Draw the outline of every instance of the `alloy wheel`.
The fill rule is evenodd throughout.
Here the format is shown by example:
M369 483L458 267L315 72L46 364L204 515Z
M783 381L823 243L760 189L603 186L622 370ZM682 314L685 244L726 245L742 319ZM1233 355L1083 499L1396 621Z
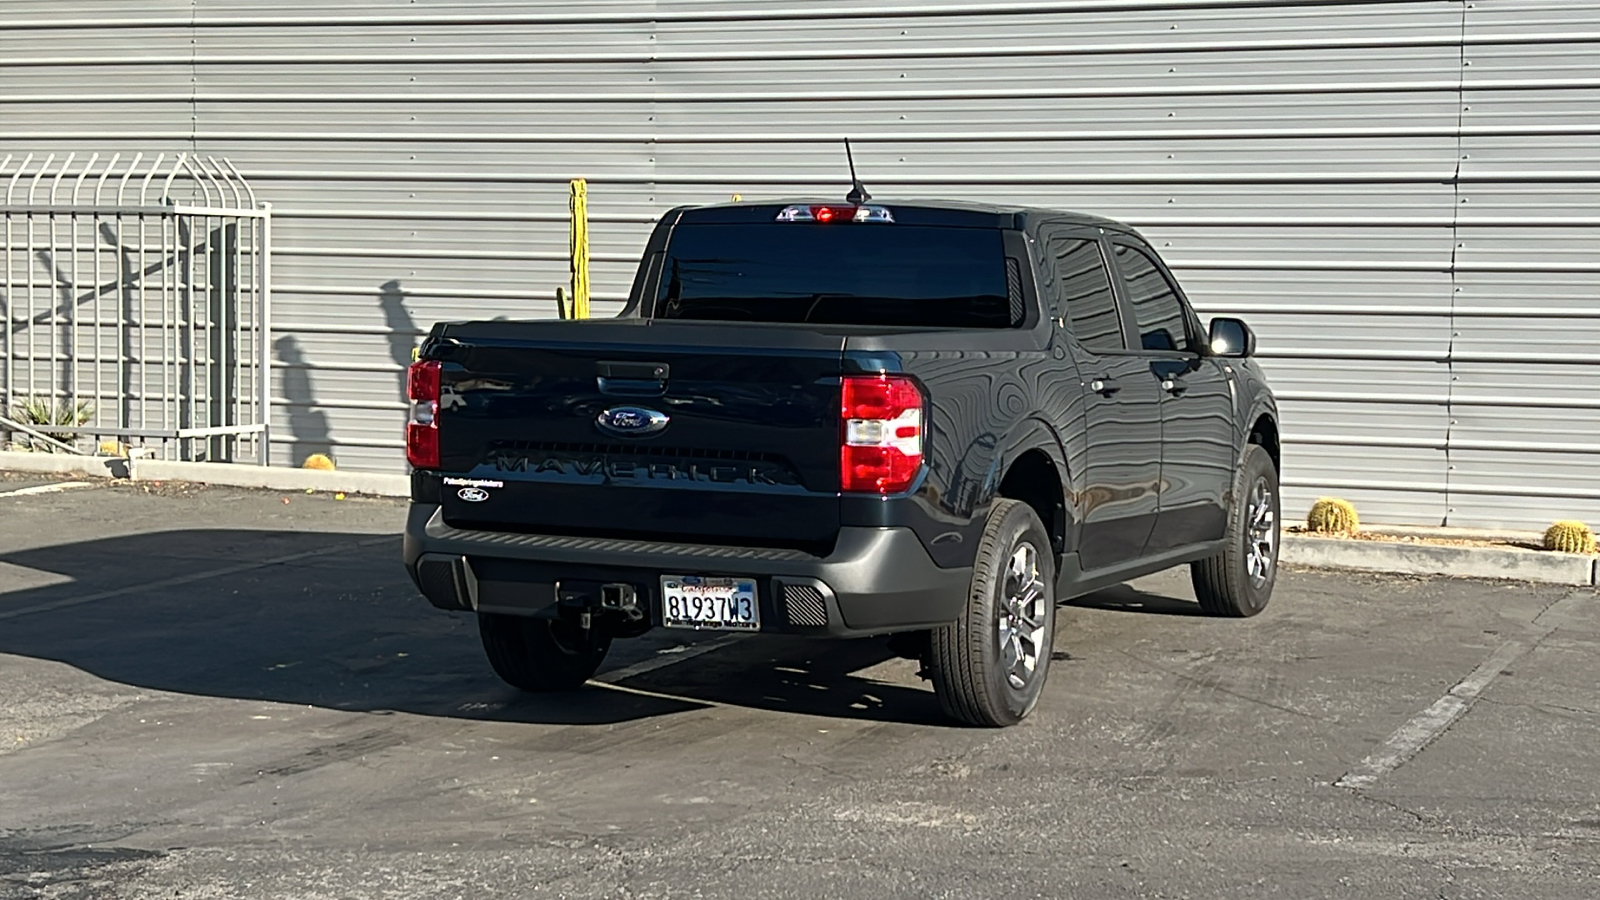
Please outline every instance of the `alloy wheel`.
M1049 599L1040 569L1038 551L1031 543L1022 543L1015 550L1005 572L1001 600L997 607L997 636L1001 665L1011 689L1024 690L1039 670L1040 658L1047 636L1045 632Z
M1257 588L1264 586L1271 573L1278 541L1278 525L1274 504L1273 492L1265 479L1257 479L1252 489L1246 513L1248 538L1246 569L1252 585Z

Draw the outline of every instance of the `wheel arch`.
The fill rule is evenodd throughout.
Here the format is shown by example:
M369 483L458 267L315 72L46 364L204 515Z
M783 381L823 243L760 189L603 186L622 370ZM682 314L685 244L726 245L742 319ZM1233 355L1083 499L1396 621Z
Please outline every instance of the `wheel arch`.
M1006 451L996 455L990 490L986 491L986 503L997 497L1020 500L1034 509L1049 535L1059 565L1061 555L1072 550L1071 538L1075 522L1074 508L1071 504L1070 479L1061 443L1057 435L1041 419L1026 419L1013 440L1005 442Z
M1246 437L1246 443L1263 446L1281 475L1282 470L1280 433L1274 411L1262 409L1252 413L1250 429Z
M1041 449L1035 448L1023 452L1009 466L996 491L996 496L1022 501L1034 509L1050 536L1053 551L1059 557L1066 549L1067 514L1064 492L1053 461Z

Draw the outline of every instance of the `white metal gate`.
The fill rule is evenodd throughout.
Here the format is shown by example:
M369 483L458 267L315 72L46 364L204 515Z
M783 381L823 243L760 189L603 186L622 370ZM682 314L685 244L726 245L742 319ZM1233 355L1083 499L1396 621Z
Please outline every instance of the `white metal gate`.
M270 204L257 204L253 190L228 160L182 154L87 156L72 154L0 158L0 187L4 187L0 306L0 440L11 449L83 452L95 449L96 439L115 441L119 450L185 460L266 462L270 309Z

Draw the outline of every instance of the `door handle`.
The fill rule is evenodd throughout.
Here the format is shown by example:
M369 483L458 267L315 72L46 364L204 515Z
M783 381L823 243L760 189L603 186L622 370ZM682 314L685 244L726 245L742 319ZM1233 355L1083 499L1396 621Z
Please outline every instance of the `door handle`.
M1103 377L1092 380L1089 384L1090 390L1101 395L1108 397L1121 390L1121 386L1113 379L1109 377Z

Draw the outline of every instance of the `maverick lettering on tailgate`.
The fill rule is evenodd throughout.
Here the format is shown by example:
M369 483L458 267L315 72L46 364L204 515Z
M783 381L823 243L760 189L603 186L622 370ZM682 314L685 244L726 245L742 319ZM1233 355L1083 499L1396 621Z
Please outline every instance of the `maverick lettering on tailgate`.
M533 479L576 483L636 482L641 481L713 484L746 484L783 487L800 487L799 479L791 469L782 463L766 460L703 460L686 457L643 457L615 454L580 453L537 450L496 450L491 453L490 462L497 471L525 473L541 477Z

